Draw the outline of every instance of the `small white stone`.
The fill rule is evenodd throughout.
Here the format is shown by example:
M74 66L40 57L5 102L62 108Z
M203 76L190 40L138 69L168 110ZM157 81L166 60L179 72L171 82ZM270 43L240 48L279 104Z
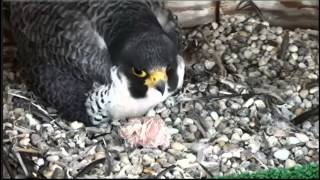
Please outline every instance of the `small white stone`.
M268 64L269 60L268 58L261 57L263 58L259 59L258 64L259 66L263 66Z
M209 70L210 70L215 66L215 62L213 61L206 60L204 64L206 69Z
M312 102L307 99L304 99L303 102L304 107L307 109L311 108L312 106Z
M78 129L79 129L84 126L84 124L80 122L76 121L72 121L74 122L70 123L70 127L75 130Z
M213 111L210 113L211 118L215 121L219 119L219 116L217 112Z
M228 138L226 135L223 135L221 136L215 141L220 142L228 142L229 139Z
M192 163L196 161L197 159L197 157L193 154L190 153L186 155L186 157L189 161L190 162Z
M283 28L281 27L276 27L276 34L280 35L283 31Z
M258 36L257 35L253 35L249 38L253 41L258 40Z
M298 138L294 137L287 137L286 140L287 144L290 145L294 145L299 143L300 142Z
M245 55L243 56L247 59L251 59L252 55L253 55L252 51L248 50L245 50L243 55Z
M274 157L280 160L284 160L283 161L288 159L289 155L290 155L290 151L289 151L286 149L279 149L281 150L277 150L274 154Z
M317 140L313 141L308 141L306 144L307 147L313 149L319 149L319 141Z
M267 39L266 35L262 34L259 36L260 41L261 39L262 41Z
M285 163L285 168L290 168L295 166L296 164L296 162L290 159L287 159Z
M303 151L300 149L298 149L294 151L295 158L296 157L303 157L304 155Z
M309 92L311 94L313 94L319 91L319 87L317 86L315 87L310 89Z
M274 47L269 45L266 47L266 51L270 51L269 52L273 50L274 48Z
M197 166L196 162L195 164L190 163L190 160L186 158L185 159L181 159L176 161L176 164L182 168L183 169L189 168Z
M218 28L218 24L216 22L212 22L211 24L213 29L216 30Z
M291 55L291 59L295 61L299 60L298 59L298 54L296 53L292 53Z
M232 103L231 108L232 109L237 110L241 108L241 105L237 103Z
M30 127L35 126L39 124L39 121L34 118L33 118L32 114L27 113L25 116L29 121L29 126L32 126Z
M169 127L167 128L167 132L171 135L179 133L179 130L175 128Z
M220 146L218 145L216 145L212 147L212 150L213 154L218 154L221 150Z
M182 151L187 149L186 146L185 146L182 144L178 142L174 142L171 144L171 148L178 151Z
M228 159L233 157L233 156L231 152L225 152L227 153L223 153L221 156L221 158L225 158Z
M313 73L310 73L308 76L309 79L314 79L315 81L318 77L319 76Z
M44 165L44 159L42 158L40 158L36 160L36 163L39 167Z
M156 113L154 109L150 109L146 114L147 117L153 117L157 114Z
M295 133L295 136L302 142L308 142L309 141L309 137L307 135L300 133Z
M266 26L269 27L270 25L271 24L267 21L263 21L261 24Z
M231 138L231 142L236 143L238 143L241 139L240 135L238 133L234 133Z
M245 28L246 31L251 32L253 31L253 26L251 25L246 25Z
M257 108L262 109L266 108L266 107L265 103L261 100L257 100L256 99L255 104L257 107Z
M254 102L254 98L251 98L247 100L243 105L243 107L247 108L251 106Z
M46 158L46 159L51 162L55 162L59 160L60 159L58 155L51 155Z
M120 155L119 155L121 163L125 165L129 165L132 163L130 161L127 153L120 153Z
M174 124L176 126L180 125L182 122L181 117L180 119L179 117L175 119Z
M29 145L30 141L30 138L27 137L22 139L19 141L19 143L21 146L25 146Z
M250 149L251 153L255 153L258 152L261 146L259 142L254 140L255 139L250 139L249 145L248 146Z
M147 154L145 154L142 159L143 161L143 165L149 165L155 162L155 159L150 156Z
M241 152L245 149L241 148L236 148L238 149L235 149L231 151L232 155L232 157L241 158Z
M271 136L266 138L269 146L271 147L275 146L279 143L277 138L275 136Z
M298 47L294 45L290 45L289 47L289 51L293 53L297 52L298 51Z
M298 65L299 68L304 69L308 67L304 64L304 63L300 62Z
M241 138L242 141L247 141L251 139L251 137L248 133L244 133Z
M186 125L190 125L194 123L193 120L194 119L186 118L183 120L183 124Z

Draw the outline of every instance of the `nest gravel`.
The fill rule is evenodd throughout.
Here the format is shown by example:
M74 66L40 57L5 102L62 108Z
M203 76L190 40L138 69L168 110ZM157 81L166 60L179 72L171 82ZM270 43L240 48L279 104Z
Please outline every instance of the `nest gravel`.
M4 64L3 116L4 147L6 171L13 177L78 178L145 178L149 177L164 178L200 178L225 175L242 172L248 172L276 167L290 167L314 162L319 163L319 116L294 126L290 120L302 113L319 105L319 52L318 31L302 29L286 30L280 27L273 27L257 18L244 15L223 15L220 24L213 23L184 31L186 46L194 50L187 58L190 62L187 71L183 89L149 112L147 116L160 116L164 121L171 136L169 148L146 148L142 147L132 148L119 136L118 131L121 124L114 122L112 128L85 127L79 122L65 122L54 108L42 106L41 100L28 91L19 73L10 62Z

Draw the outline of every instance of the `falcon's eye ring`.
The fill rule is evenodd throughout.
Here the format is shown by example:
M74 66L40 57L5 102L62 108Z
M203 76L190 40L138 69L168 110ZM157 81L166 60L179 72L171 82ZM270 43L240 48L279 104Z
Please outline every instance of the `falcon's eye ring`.
M141 78L146 77L147 73L145 71L136 69L137 68L132 67L132 73L136 76Z

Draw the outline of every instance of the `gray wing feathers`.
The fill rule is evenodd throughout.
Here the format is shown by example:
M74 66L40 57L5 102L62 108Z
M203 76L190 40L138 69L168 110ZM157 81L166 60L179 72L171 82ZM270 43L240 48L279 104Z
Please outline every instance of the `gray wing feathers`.
M71 69L76 71L75 75L79 73L79 77L87 77L99 80L103 82L108 80L111 64L107 47L103 40L97 31L95 23L84 13L72 6L73 4L61 6L61 3L40 3L35 2L26 4L20 3L16 3L12 4L12 23L17 33L22 35L17 37L23 38L23 40L31 43L35 47L21 47L24 48L36 48L36 55L44 61L58 65L66 65ZM25 16L15 16L16 13L23 13ZM51 11L47 11L49 7Z

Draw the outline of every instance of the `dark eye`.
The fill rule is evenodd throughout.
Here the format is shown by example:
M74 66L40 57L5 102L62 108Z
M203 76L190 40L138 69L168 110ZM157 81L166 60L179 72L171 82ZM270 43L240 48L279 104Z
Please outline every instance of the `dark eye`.
M137 68L132 67L132 72L134 75L142 78L146 76L147 74L145 71L136 69Z

